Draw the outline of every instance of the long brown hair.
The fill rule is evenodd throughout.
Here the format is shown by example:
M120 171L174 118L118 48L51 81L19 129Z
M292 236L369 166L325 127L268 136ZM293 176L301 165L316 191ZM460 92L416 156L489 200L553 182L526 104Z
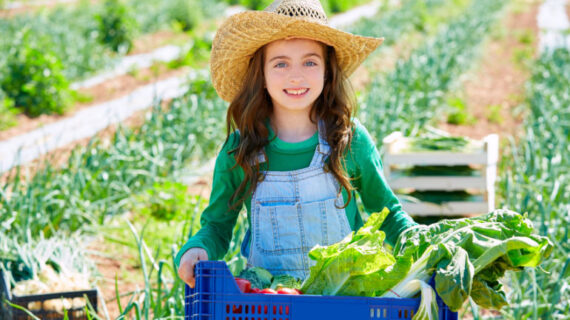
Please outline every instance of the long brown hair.
M244 84L240 91L230 104L227 113L227 141L234 130L239 129L239 142L236 148L229 151L235 157L236 165L243 169L245 176L238 188L230 199L230 208L236 208L243 202L249 193L253 193L263 177L260 173L259 152L265 153L264 147L269 143L269 131L266 125L266 120L273 112L272 101L265 87L264 64L266 50L262 47L256 51L252 57L244 80ZM318 119L323 120L325 125L326 139L331 148L331 152L324 170L330 171L340 184L339 195L344 187L349 197L342 208L346 208L352 197L351 192L353 188L347 175L343 156L345 151L350 145L352 138L351 117L355 108L354 96L350 83L339 67L334 48L323 44L325 55L325 77L323 90L321 94L315 101L310 112L310 120L316 124Z

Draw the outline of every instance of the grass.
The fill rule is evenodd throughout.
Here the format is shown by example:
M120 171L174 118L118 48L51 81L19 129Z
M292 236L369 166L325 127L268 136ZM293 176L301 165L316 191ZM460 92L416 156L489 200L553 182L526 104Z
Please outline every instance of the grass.
M504 122L500 112L502 108L501 105L490 105L486 107L486 117L487 119L490 123L501 124Z
M523 30L517 30L515 33L517 40L520 44L528 45L532 45L536 40L534 35L534 31L530 29L525 29Z
M447 123L457 125L472 125L476 123L477 119L473 115L469 113L467 106L465 102L462 98L456 97L450 97L447 102L449 109L447 117Z
M501 176L499 182L501 205L520 212L528 212L539 234L550 237L555 246L553 253L535 272L508 274L508 283L512 290L509 297L511 304L502 310L502 315L509 319L567 319L570 312L570 296L567 288L570 282L570 251L568 225L570 219L568 208L570 201L570 174L569 153L570 137L567 132L570 125L570 114L567 109L570 99L566 91L570 84L570 74L565 66L570 65L570 54L568 50L559 49L552 52L546 52L533 63L531 78L527 84L527 96L524 106L528 111L523 125L524 135L511 139L511 144L500 165Z
M527 46L519 48L515 48L513 52L513 60L515 64L519 69L526 70L530 68L534 60L534 55L535 49L531 47Z

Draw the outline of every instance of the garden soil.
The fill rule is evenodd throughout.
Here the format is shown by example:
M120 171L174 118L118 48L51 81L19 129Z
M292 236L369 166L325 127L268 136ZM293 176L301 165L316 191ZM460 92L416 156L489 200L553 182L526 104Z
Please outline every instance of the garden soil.
M538 42L539 32L536 21L539 3L535 1L520 12L511 12L502 22L502 29L504 33L495 39L490 40L487 44L479 65L476 71L470 74L468 79L463 84L467 110L475 119L474 123L469 125L454 125L441 121L438 127L455 135L461 135L479 139L491 133L498 133L501 140L509 136L518 136L524 114L516 114L516 108L524 101L525 93L524 84L529 76L528 68L525 64L525 58L534 59ZM495 122L489 119L490 110L491 106L499 106L500 122Z

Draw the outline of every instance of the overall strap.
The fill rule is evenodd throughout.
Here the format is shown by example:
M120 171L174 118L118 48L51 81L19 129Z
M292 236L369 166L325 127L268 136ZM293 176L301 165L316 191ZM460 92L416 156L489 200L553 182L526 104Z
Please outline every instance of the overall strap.
M310 165L311 167L318 166L323 166L325 160L330 154L330 147L326 139L326 130L325 125L323 120L318 120L318 134L319 142L316 149Z

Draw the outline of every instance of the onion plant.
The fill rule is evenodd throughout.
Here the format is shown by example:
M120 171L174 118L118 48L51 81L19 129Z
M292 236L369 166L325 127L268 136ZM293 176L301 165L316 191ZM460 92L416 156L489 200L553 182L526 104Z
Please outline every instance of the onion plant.
M481 43L501 12L504 5L504 1L485 0L474 1L464 14L448 25L441 29L435 38L422 47L414 51L407 61L399 61L393 71L386 75L376 75L370 85L361 105L361 120L377 140L395 130L403 131L405 135L414 136L427 124L435 119L443 104L446 92L452 89L457 79L469 66L476 54Z
M7 183L0 187L0 231L23 240L29 234L37 235L43 233L47 238L59 230L72 232L94 223L103 223L110 217L123 212L130 196L163 179L178 175L191 160L209 158L213 155L224 135L223 122L219 121L227 105L215 95L214 90L206 80L198 80L191 83L191 88L185 96L172 102L167 112L162 109L159 101L147 117L147 121L139 128L135 129L123 127L118 129L110 141L93 138L87 146L74 148L68 161L60 168L46 161L28 181L24 181L18 169L7 179Z
M542 269L535 272L511 274L509 285L512 289L510 296L511 304L503 310L502 316L508 319L569 319L570 309L570 248L568 224L570 224L570 110L570 95L568 89L570 85L570 52L565 49L560 49L545 53L532 65L532 76L527 84L526 117L523 125L524 135L517 140L512 139L508 155L502 158L500 182L501 205L522 212L527 212L537 227L541 235L550 237L555 246L551 257L542 264Z

